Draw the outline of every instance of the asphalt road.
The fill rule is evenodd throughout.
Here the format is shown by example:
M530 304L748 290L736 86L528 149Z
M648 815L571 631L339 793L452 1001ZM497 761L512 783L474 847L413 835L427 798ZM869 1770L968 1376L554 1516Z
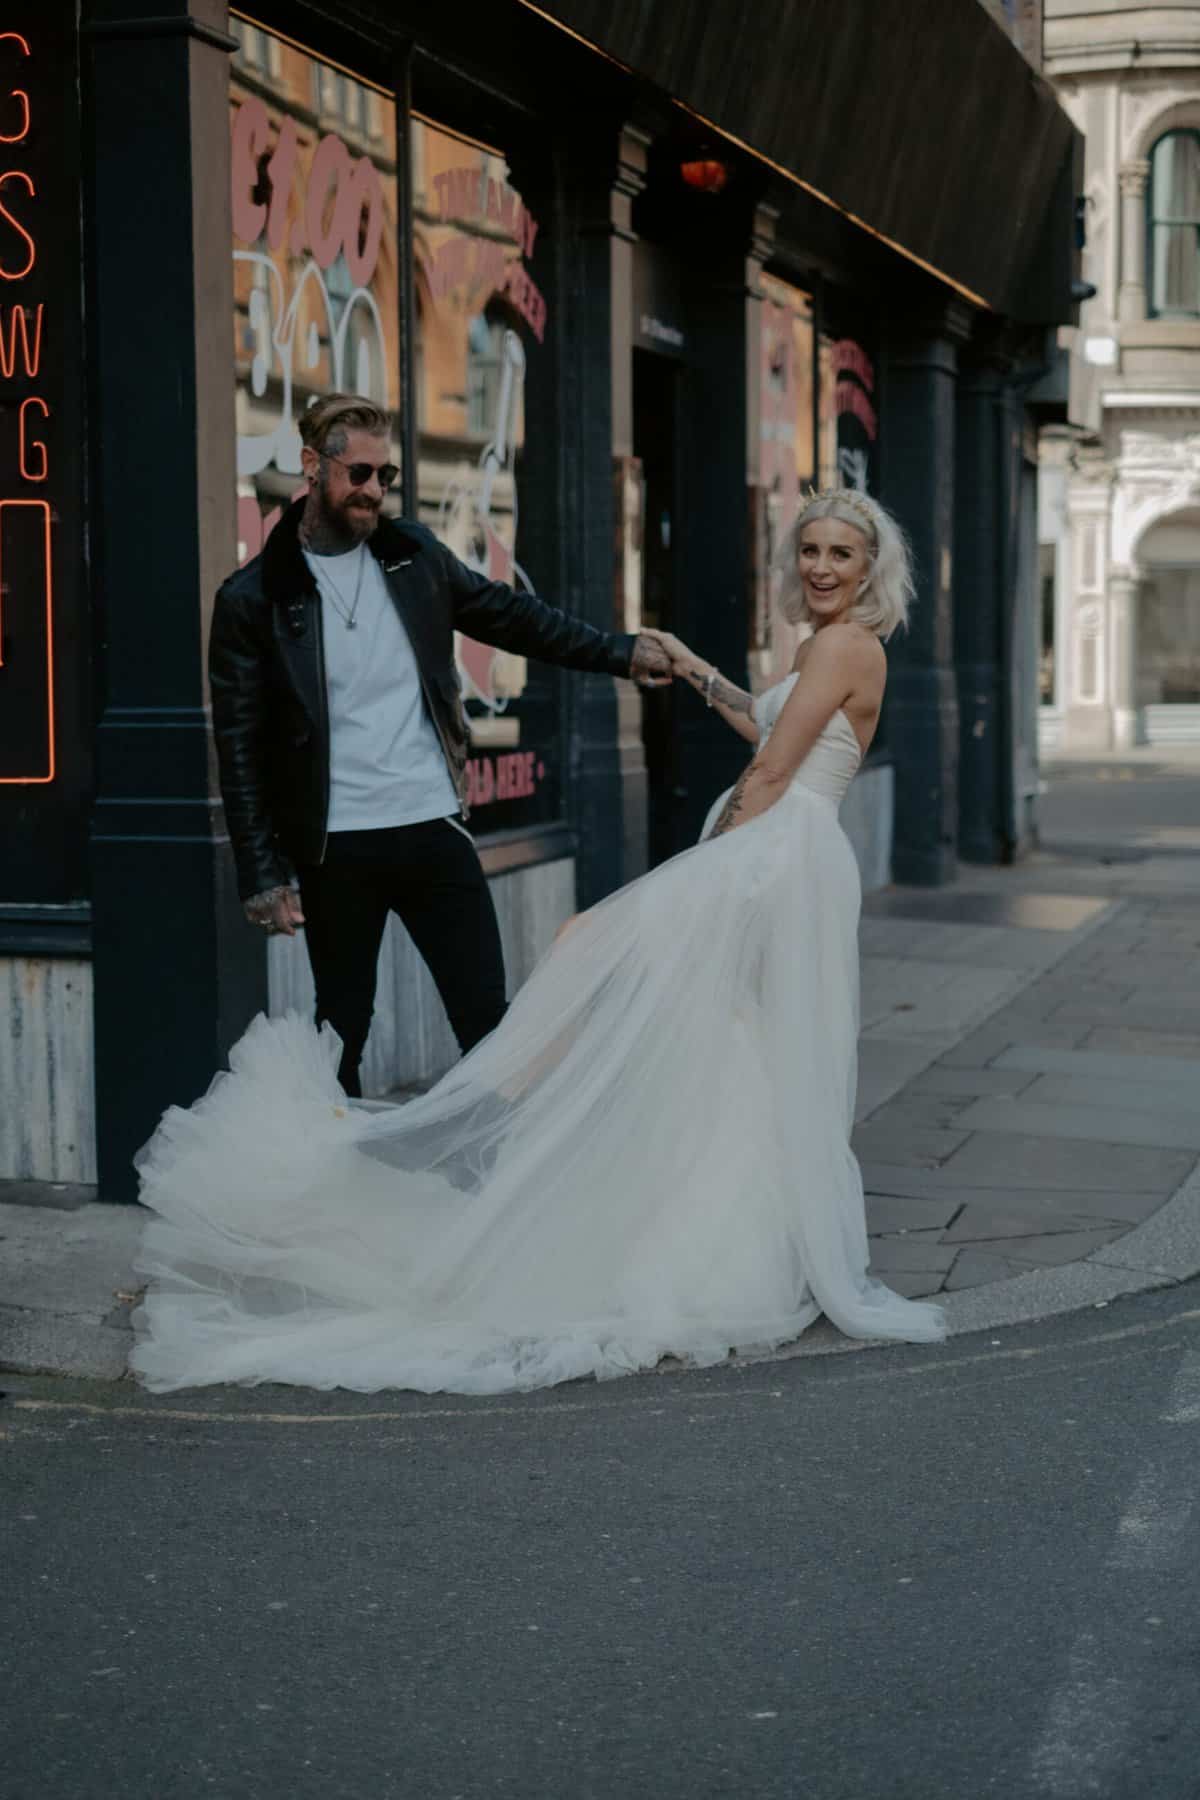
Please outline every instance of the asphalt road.
M706 1800L969 1800L992 1795L1194 1800L1200 1792L1200 1534L1193 1502L1200 1431L1200 1286L1190 1285L1040 1326L915 1350L870 1351L586 1386L496 1402L308 1394L280 1388L149 1398L133 1387L10 1378L0 1417L4 1557L0 1787L7 1798L224 1796Z

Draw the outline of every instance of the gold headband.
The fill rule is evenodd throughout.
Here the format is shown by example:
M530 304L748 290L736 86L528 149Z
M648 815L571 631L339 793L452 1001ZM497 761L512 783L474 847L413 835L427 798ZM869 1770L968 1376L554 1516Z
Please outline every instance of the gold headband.
M837 502L864 522L866 533L873 544L879 543L877 525L870 501L856 489L834 488L819 491L810 487L801 497L801 508L797 518L797 527L801 523L806 512L818 502Z

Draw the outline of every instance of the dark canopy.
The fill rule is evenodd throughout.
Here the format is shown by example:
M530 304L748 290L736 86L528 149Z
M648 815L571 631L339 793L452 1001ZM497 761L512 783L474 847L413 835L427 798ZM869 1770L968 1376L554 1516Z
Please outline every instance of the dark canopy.
M1069 319L1076 166L1081 140L1048 86L976 0L760 0L752 8L740 0L538 0L537 8L664 91L998 312L1047 323Z

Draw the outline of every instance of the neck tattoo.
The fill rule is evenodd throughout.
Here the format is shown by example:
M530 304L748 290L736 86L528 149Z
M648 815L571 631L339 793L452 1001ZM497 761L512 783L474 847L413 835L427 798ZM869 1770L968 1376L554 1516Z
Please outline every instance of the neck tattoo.
M327 519L324 513L310 505L301 518L299 533L304 548L317 556L330 556L346 554L354 549L362 540L350 535Z
M348 631L356 629L357 621L356 617L360 599L367 553L365 545L360 545L357 569L352 598L348 599L346 594L334 579L330 570L321 567L315 570L319 587L323 590ZM319 556L320 552L312 551L310 553Z

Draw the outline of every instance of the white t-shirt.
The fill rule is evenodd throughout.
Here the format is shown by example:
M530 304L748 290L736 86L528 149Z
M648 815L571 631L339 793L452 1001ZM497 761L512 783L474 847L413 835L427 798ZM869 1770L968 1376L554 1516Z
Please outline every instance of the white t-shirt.
M326 682L330 730L330 799L328 829L334 831L389 828L458 814L461 809L435 727L425 705L415 656L377 560L365 543L345 554L327 557L304 552L321 594ZM353 609L355 626L349 630L345 615Z

